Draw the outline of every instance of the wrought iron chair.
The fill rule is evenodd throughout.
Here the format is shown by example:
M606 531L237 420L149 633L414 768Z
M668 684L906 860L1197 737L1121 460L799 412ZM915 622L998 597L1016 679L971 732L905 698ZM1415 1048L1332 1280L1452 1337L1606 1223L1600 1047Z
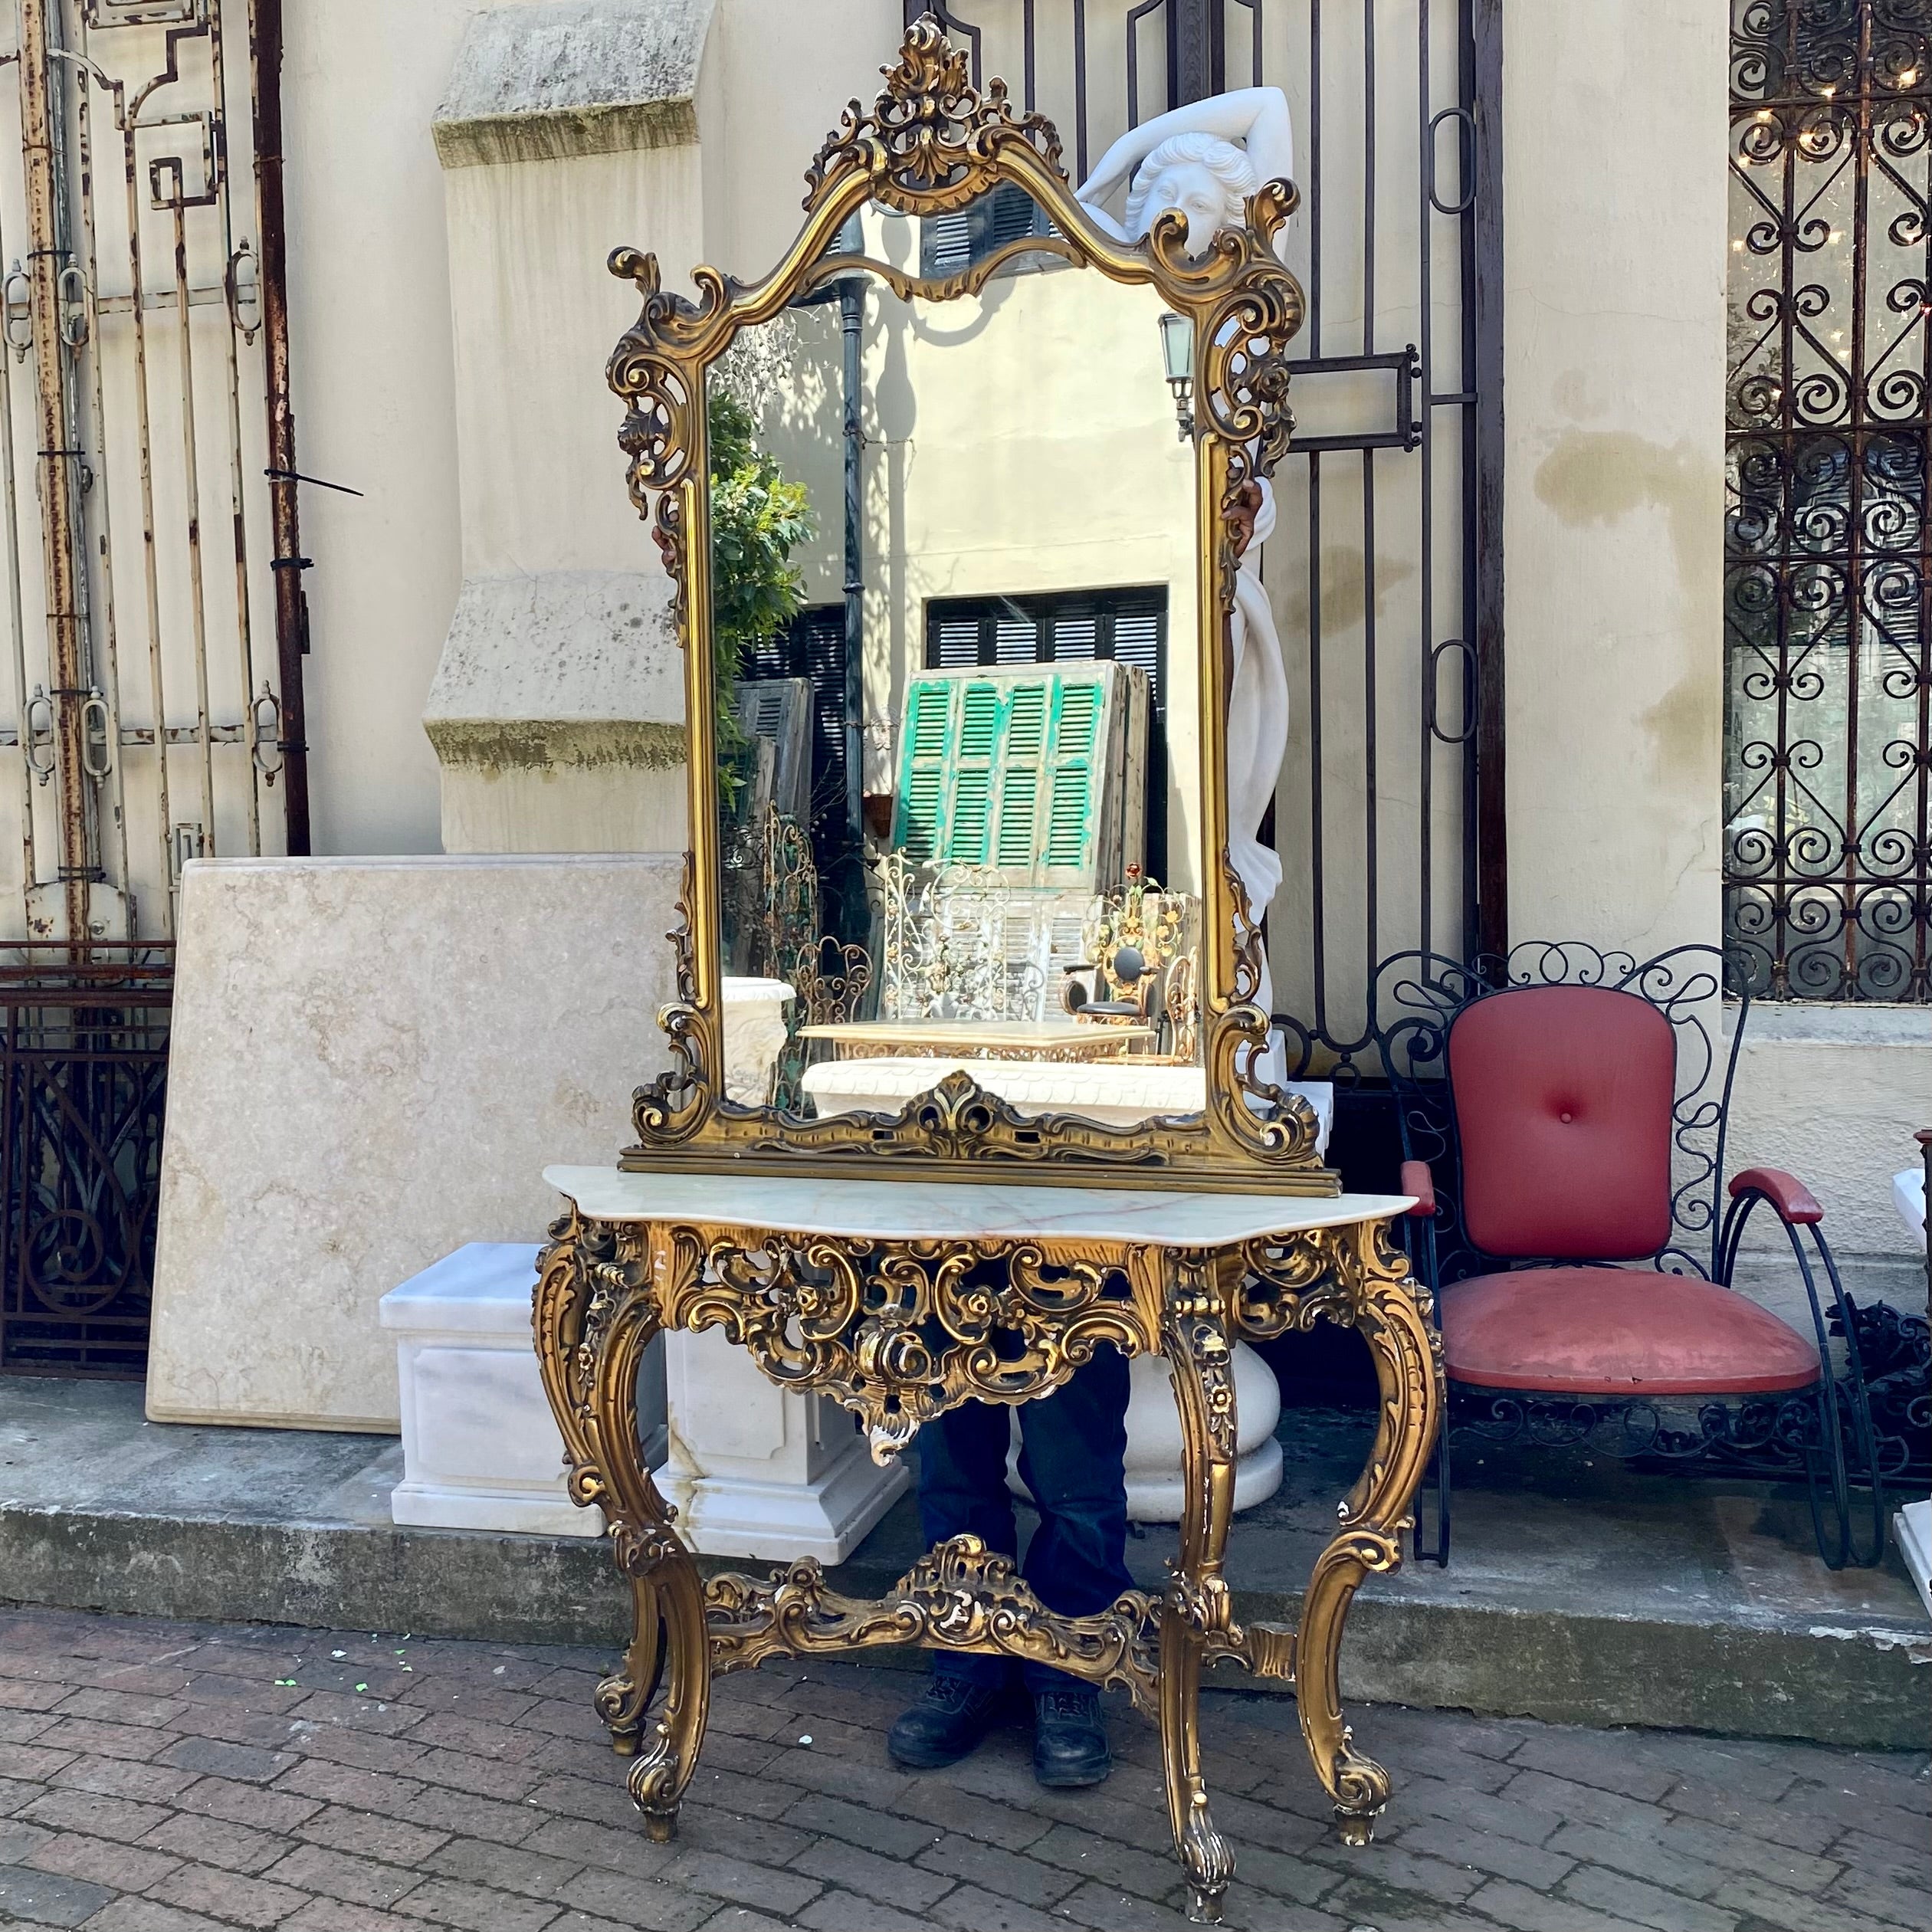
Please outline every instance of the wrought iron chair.
M1681 946L1645 962L1575 943L1537 943L1466 963L1415 952L1387 960L1377 976L1378 1042L1399 1101L1404 1192L1415 1195L1409 1248L1419 1277L1434 1291L1451 1400L1436 1460L1437 1526L1432 1548L1416 1524L1416 1556L1446 1566L1451 1519L1451 1448L1458 1441L1592 1445L1623 1457L1806 1480L1819 1553L1829 1566L1876 1563L1884 1550L1883 1495L1853 1316L1812 1193L1789 1173L1756 1166L1724 1181L1727 1117L1749 999L1738 999L1729 1049L1720 1051L1724 958L1714 947ZM1804 1334L1733 1287L1743 1232L1760 1206L1774 1214L1788 1238L1809 1301L1812 1333ZM1872 1493L1870 1544L1855 1536L1847 1444ZM1845 1370L1832 1369L1831 1327L1845 1337Z

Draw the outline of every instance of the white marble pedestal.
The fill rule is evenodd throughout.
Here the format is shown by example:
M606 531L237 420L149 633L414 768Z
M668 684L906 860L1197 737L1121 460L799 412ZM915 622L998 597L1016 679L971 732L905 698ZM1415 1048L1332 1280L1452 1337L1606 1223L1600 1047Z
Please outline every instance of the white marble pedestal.
M776 979L725 976L721 982L727 1097L736 1104L762 1107L771 1104L779 1059L789 1036L784 1009L795 995L790 983Z
M678 1511L677 1524L688 1544L700 1554L786 1561L809 1556L827 1565L841 1563L909 1484L909 1471L898 1463L882 1468L872 1461L854 1417L830 1399L782 1391L764 1378L750 1356L714 1331L664 1335L669 1436L667 1462L655 1476L659 1491Z
M1182 1439L1169 1366L1163 1356L1137 1356L1130 1362L1130 1391L1127 1423L1126 1481L1128 1520L1143 1523L1177 1524L1182 1519L1184 1491L1181 1472ZM1238 1340L1234 1344L1238 1428L1234 1509L1238 1513L1268 1499L1279 1488L1283 1476L1283 1452L1273 1433L1280 1412L1279 1389L1273 1373L1253 1349ZM1008 1471L1009 1487L1016 1496L1028 1494L1018 1472L1020 1431L1017 1412L1013 1424Z
M566 1493L562 1438L544 1393L531 1335L531 1301L540 1249L535 1244L469 1243L385 1295L378 1306L381 1325L395 1336L405 1477L392 1492L392 1519L399 1524L580 1537L602 1534L602 1512L575 1506ZM639 1410L647 1465L661 1458L664 1435L661 1343L654 1343L640 1371Z

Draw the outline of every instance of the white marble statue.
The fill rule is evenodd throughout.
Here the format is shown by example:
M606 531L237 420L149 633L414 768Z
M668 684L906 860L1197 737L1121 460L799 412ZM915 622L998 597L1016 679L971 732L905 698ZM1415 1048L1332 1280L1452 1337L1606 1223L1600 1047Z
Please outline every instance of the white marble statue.
M1241 222L1244 202L1265 180L1292 178L1292 137L1287 100L1277 88L1258 87L1188 103L1128 132L1109 149L1077 195L1097 225L1122 240L1138 241L1161 212L1173 208L1186 216L1189 251L1204 252L1216 229ZM1237 577L1231 641L1232 668L1228 720L1228 812L1229 857L1246 890L1251 917L1258 924L1281 883L1281 858L1258 835L1278 779L1287 742L1289 716L1287 681L1281 646L1259 569L1259 551L1275 526L1275 507L1271 485L1264 481L1251 506L1254 523ZM1102 205L1124 182L1129 183L1123 216L1118 220ZM1258 1004L1271 1011L1272 985L1264 958Z

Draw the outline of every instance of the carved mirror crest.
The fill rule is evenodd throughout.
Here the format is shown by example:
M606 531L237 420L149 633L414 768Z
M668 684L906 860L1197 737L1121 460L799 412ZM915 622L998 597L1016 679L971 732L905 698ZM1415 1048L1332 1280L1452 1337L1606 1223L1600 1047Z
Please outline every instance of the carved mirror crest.
M677 998L661 1015L674 1065L636 1095L627 1166L1004 1179L1334 1193L1308 1104L1270 1083L1265 962L1255 919L1255 818L1229 752L1254 765L1252 706L1229 704L1242 661L1245 553L1291 430L1287 354L1304 303L1274 245L1297 200L1291 183L1169 143L1173 180L1143 238L1075 198L1050 123L969 84L967 60L930 18L914 25L870 113L854 102L806 173L805 222L776 268L752 284L697 268L695 301L662 289L655 257L620 249L610 265L641 291L643 310L612 357L631 491L671 572L686 668L691 829L675 943ZM1213 186L1199 209L1182 193L1189 179Z

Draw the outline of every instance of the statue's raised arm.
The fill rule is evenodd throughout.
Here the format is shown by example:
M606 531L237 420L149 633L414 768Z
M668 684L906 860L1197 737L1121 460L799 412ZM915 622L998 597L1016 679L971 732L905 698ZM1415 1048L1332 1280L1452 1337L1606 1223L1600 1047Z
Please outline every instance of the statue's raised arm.
M1292 178L1292 133L1287 101L1280 89L1263 86L1228 93L1186 104L1128 131L1110 147L1077 194L1097 225L1120 240L1139 240L1160 212L1173 207L1186 216L1189 251L1200 253L1214 230L1239 217L1241 204L1265 180ZM1124 182L1130 183L1122 216L1117 218L1104 205Z

